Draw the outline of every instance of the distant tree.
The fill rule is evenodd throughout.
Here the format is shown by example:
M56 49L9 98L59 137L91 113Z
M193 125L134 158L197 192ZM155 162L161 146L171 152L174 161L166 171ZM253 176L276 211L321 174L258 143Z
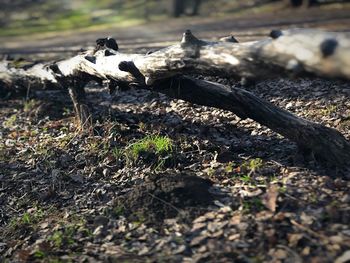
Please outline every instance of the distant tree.
M172 9L172 13L173 17L179 17L184 11L184 4L182 0L173 0L172 3L173 1L172 5L173 3Z
M197 15L199 11L200 6L202 2L201 0L194 0L193 3L191 15Z
M190 1L180 0L173 0L172 3L172 16L174 17L178 17L183 14L185 14L187 7L191 8L189 14L192 15L197 15L199 11L200 6L202 2L202 0L194 0Z

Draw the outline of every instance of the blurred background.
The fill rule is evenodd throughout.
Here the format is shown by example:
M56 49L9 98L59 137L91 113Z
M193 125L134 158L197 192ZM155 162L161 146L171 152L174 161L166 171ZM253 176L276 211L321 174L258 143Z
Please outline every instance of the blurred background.
M145 48L158 48L172 43L179 40L183 31L188 28L192 29L198 36L210 39L214 39L230 34L234 34L243 41L264 37L272 28L309 27L315 27L328 30L347 31L350 27L350 1L320 0L70 0L0 0L1 5L0 14L0 53L30 53L39 51L56 52L62 52L75 51L81 48L93 45L96 38L110 35L116 38L126 49Z

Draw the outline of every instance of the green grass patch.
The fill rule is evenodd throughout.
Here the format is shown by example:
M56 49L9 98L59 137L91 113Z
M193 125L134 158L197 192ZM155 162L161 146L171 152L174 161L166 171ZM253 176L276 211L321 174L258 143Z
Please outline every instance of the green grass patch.
M15 124L17 120L17 114L13 114L4 121L3 124L5 128L13 128L13 127Z
M52 242L54 246L58 248L62 248L69 247L75 243L75 242L73 237L76 231L76 228L73 226L67 226L69 227L62 229L64 230L58 230L53 233L50 237L49 240Z
M42 220L44 218L45 214L43 210L39 208L37 208L34 212L30 213L29 212L25 212L22 216L16 219L13 219L9 224L11 228L16 229L20 228L26 225L27 226L32 226L36 224Z
M128 150L132 157L137 158L141 153L146 152L153 152L157 154L160 154L169 153L173 150L173 146L172 141L169 137L165 136L159 136L157 135L155 136L151 135L153 136L148 136L130 145Z
M77 237L88 237L92 236L91 230L87 227L85 218L75 214L70 216L70 220L66 222L65 221L61 221L59 229L55 230L52 234L48 239L52 244L54 248L60 249L72 247L76 242Z
M125 157L128 164L136 164L141 161L147 164L151 164L152 167L156 169L161 168L164 166L166 158L167 157L171 159L173 157L174 149L173 141L169 137L165 136L155 135L151 135L143 138L127 146L124 152Z

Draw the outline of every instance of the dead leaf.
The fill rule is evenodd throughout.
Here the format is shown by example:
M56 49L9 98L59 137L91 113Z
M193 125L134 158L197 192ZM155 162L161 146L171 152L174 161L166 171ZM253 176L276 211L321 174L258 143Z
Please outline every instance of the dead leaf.
M301 255L306 256L308 256L310 254L310 250L311 250L309 246L306 247L302 250Z
M241 221L241 215L235 215L231 218L230 223L232 225L238 225Z
M40 250L40 251L44 252L48 253L47 252L51 251L51 247L50 242L46 241L44 241L40 243L39 242L38 246Z
M266 208L267 208L271 211L275 213L277 204L276 204L278 196L278 187L275 185L271 185L268 189L265 195L264 194L263 199L262 201Z
M20 261L24 262L28 262L27 261L30 255L30 251L28 250L19 250L18 254L17 254Z
M350 250L346 251L339 257L335 260L335 263L345 263L350 261Z
M287 235L288 237L289 246L292 247L296 246L301 238L303 237L303 234L297 233L296 234L292 233L294 234L289 234Z

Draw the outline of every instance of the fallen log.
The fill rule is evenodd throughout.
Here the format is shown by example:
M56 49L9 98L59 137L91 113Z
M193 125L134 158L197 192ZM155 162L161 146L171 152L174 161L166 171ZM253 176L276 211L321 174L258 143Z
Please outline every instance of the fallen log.
M270 39L239 44L234 38L227 38L219 42L208 42L197 39L190 31L186 31L180 43L149 54L125 54L118 52L118 46L113 39L98 39L96 49L83 52L72 58L54 63L40 64L24 69L15 69L4 63L0 65L0 77L2 85L24 87L28 85L68 87L76 111L82 123L86 123L89 117L84 100L84 85L91 80L107 80L112 88L117 85L135 85L141 88L153 89L193 103L229 110L243 118L250 118L264 125L297 143L300 148L310 151L318 157L333 165L346 166L350 157L350 144L338 131L300 118L265 101L242 89L233 89L215 83L175 76L193 73L205 75L224 75L239 79L264 79L278 76L303 75L313 75L329 78L350 79L350 39L346 34L307 30L293 30L285 32L272 31ZM173 86L175 80L181 85Z
M322 162L339 166L349 166L350 148L350 142L346 140L340 132L332 128L326 127L320 124L303 119L266 101L243 89L237 88L231 88L224 85L208 81L200 80L184 76L186 77L177 77L153 86L152 89L165 94L172 98L180 99L191 102L195 104L213 107L230 111L234 113L242 119L249 118L265 126L289 139L297 144L302 153L306 154L310 157Z
M337 78L350 79L350 37L343 33L333 33L314 30L298 30L280 31L276 30L271 32L271 38L265 40L242 43L236 43L235 38L227 38L219 42L208 42L197 39L190 31L186 31L180 43L149 54L126 54L118 52L117 47L114 49L107 47L86 51L72 58L55 63L43 64L38 64L26 69L11 69L6 62L0 63L0 79L9 85L15 81L26 77L35 79L42 83L56 83L63 78L72 78L82 72L101 79L111 79L119 82L132 83L140 83L140 79L119 68L125 66L125 62L132 62L140 73L146 85L151 85L154 81L170 77L179 74L199 73L205 75L222 75L239 78L245 77L256 79L265 79L288 74L296 75L309 74L316 75L326 78Z

